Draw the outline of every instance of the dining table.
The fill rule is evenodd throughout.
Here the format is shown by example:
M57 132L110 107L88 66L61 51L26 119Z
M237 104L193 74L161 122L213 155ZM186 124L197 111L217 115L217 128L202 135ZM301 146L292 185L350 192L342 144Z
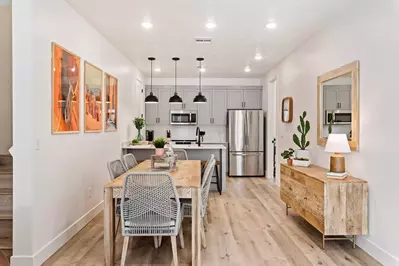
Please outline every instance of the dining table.
M192 229L192 261L191 265L196 266L201 266L201 239L200 235L201 223L201 217L200 213L201 205L201 160L179 160L176 164L176 169L167 171L172 177L180 198L191 199L192 203L192 221L191 225ZM115 256L115 200L122 197L123 193L123 187L124 177L130 173L135 172L154 172L154 170L151 166L151 160L145 160L125 173L104 185L104 246L105 266L114 266Z

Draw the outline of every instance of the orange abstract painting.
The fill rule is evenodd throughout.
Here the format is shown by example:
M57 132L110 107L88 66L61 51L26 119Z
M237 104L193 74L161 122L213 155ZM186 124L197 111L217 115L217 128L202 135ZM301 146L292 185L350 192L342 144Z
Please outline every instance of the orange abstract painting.
M101 132L102 130L103 119L102 115L103 111L102 99L103 85L103 71L95 66L85 61L85 77L84 75L85 84L85 132Z
M105 76L105 91L106 105L105 112L106 110L105 119L105 131L116 131L117 129L117 114L118 114L117 110L118 100L117 102L118 88L118 80L110 75L106 73Z
M77 56L66 50L53 42L52 47L52 124L52 134L71 133L79 133L79 106L80 84L80 57Z

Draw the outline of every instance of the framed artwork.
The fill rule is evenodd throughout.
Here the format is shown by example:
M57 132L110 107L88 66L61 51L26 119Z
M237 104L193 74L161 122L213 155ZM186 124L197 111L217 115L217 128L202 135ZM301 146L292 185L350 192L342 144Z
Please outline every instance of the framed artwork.
M293 119L293 98L291 97L285 97L282 101L282 113L281 115L283 124L284 123L291 123Z
M79 133L79 123L80 119L79 108L80 84L80 57L72 53L55 43L52 43L52 134L58 134Z
M85 117L84 124L85 128L85 132L102 132L103 124L103 106L102 102L103 94L103 71L97 67L85 61L84 67L85 71L84 77L85 93L85 103L84 107Z
M110 75L107 73L105 73L105 131L108 132L117 131L117 125L118 105L117 107L118 102L117 98L118 94L118 80L114 77Z

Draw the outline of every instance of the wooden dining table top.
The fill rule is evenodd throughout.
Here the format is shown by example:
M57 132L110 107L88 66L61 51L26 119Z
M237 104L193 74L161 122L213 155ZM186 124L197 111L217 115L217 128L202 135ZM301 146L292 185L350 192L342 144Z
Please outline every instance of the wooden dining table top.
M201 160L178 160L176 166L176 170L170 171L165 171L172 175L174 183L176 187L195 188L200 188L201 184ZM130 173L135 172L139 172L158 173L161 171L155 171L151 170L151 160L146 160L144 161L120 176L108 183L103 187L108 188L122 188L124 176Z

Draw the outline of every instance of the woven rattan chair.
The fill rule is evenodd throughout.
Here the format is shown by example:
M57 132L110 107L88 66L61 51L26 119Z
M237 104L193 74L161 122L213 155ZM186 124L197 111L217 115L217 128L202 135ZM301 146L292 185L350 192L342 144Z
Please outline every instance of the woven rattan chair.
M173 257L173 265L178 266L176 237L179 233L181 247L184 248L183 232L181 224L182 220L180 201L172 176L170 174L161 172L157 173L137 173L128 173L124 179L123 193L121 205L122 234L124 239L121 262L121 266L125 265L126 256L129 242L129 237L136 236L152 236L156 237L167 236L171 237Z
M133 168L137 165L137 162L134 156L135 155L128 153L130 154L125 154L123 157L123 162L126 169L129 170Z
M207 166L204 173L203 181L201 187L201 215L202 219L201 234L201 239L202 247L206 249L205 228L205 224L206 210L209 193L211 183L212 175L215 166L216 160L212 159ZM190 203L185 203L182 205L183 211L183 216L186 217L192 217L192 204Z
M201 171L201 183L202 183L204 179L203 178L205 170L209 164L214 158L215 157L214 154L211 154L208 159Z
M187 152L183 149L173 149L173 152L176 156L177 154L177 159L180 160L188 160Z
M120 159L116 159L118 160L111 161L107 163L110 179L112 180L118 177L126 172L126 169L124 165ZM120 199L117 199L115 202L115 213L116 217L119 217L121 212L120 209ZM115 238L116 236L119 228L120 220L119 218L118 220L115 231Z

